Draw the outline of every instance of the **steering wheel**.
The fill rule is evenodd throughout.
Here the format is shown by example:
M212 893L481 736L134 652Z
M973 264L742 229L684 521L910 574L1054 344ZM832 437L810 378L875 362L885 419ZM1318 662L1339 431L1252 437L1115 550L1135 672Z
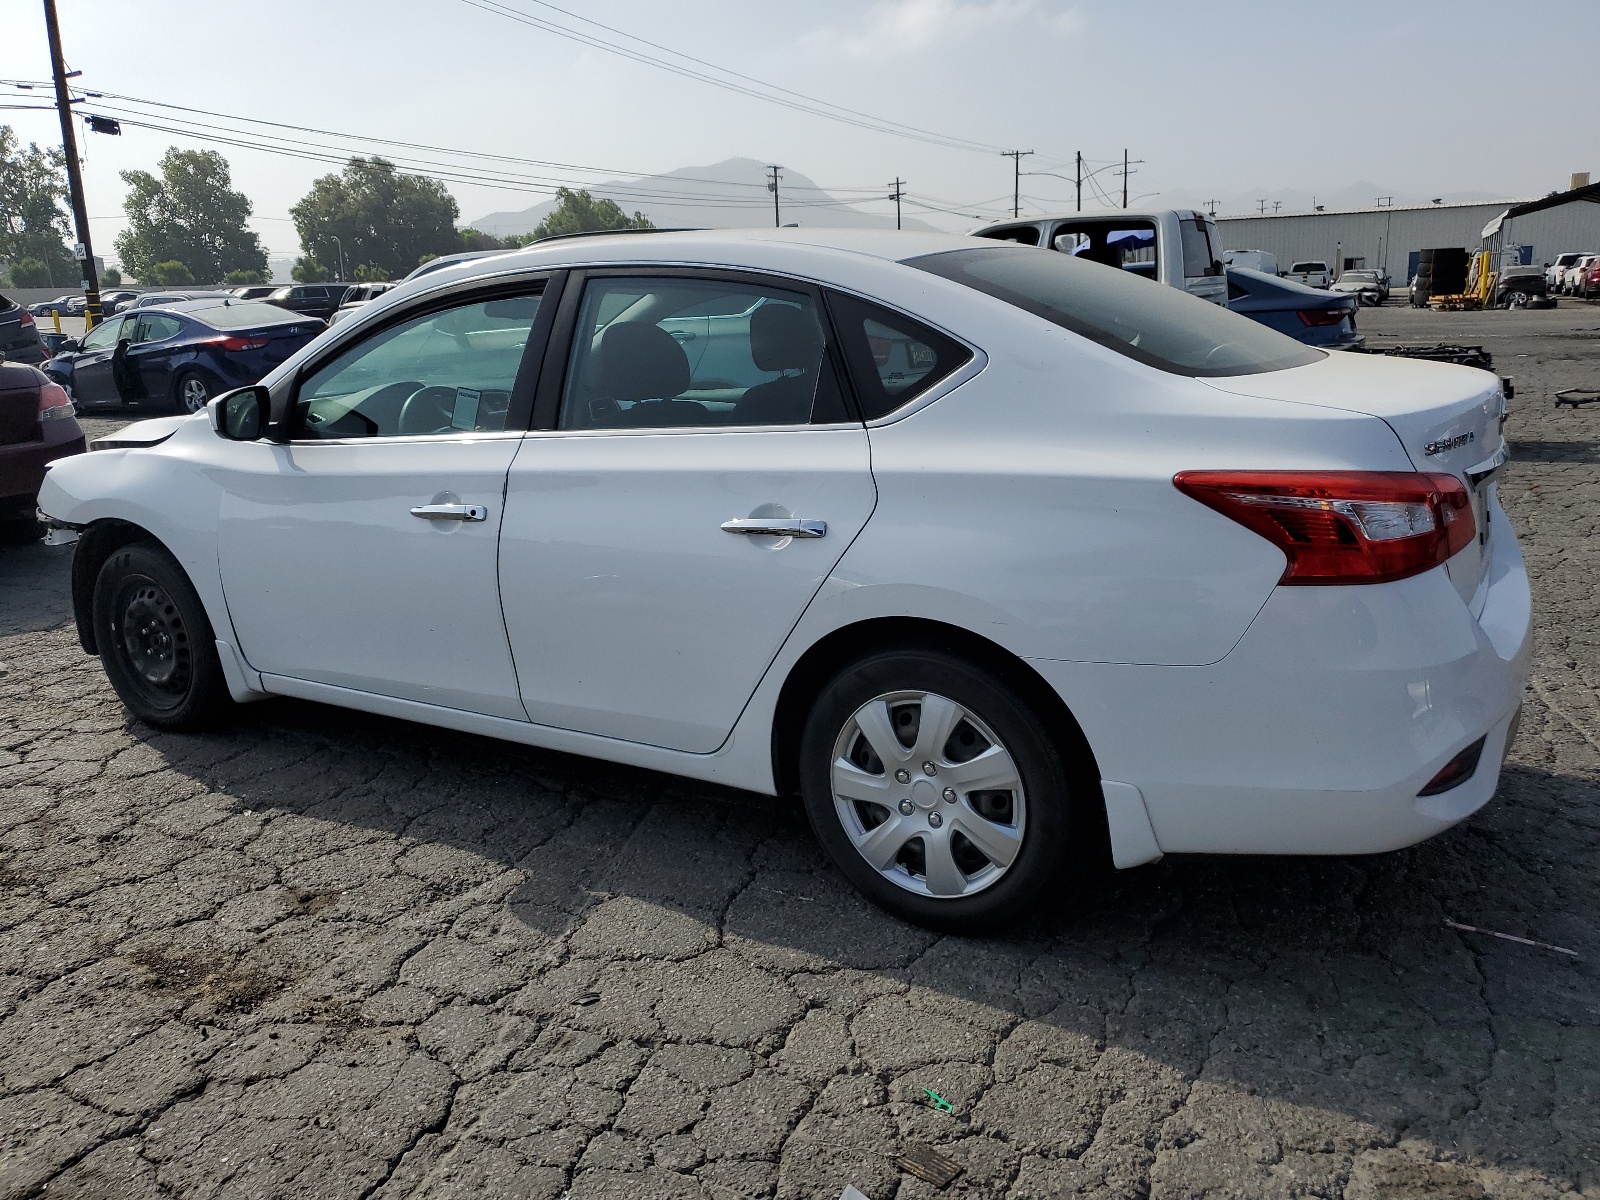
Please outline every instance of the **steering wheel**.
M406 399L401 408L398 423L398 434L405 435L448 433L452 431L457 395L456 388L432 385L420 388Z

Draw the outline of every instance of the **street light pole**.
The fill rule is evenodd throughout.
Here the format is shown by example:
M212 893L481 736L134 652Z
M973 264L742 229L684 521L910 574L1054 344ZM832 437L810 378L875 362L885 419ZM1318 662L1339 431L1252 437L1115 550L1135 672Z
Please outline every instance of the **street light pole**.
M58 21L54 0L43 0L57 107L61 127L66 169L78 243L74 250L81 266L81 285L86 293L85 329L93 329L102 319L98 278L95 265L75 134L72 111Z
M342 249L342 243L337 235L328 235L335 241L338 252L339 264L339 269L338 282L346 282L345 277L345 267Z

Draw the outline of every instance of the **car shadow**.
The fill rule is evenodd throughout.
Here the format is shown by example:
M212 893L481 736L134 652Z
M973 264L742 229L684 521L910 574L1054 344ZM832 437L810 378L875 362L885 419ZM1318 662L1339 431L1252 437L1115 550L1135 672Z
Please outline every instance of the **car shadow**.
M1257 1105L1267 1126L1292 1107L1282 1135L1324 1123L1328 1146L1394 1146L1400 1138L1565 1181L1600 1171L1600 1021L1595 1004L1600 892L1596 885L1595 780L1521 765L1507 766L1496 801L1463 825L1419 847L1361 859L1182 858L1065 885L1054 906L1000 936L946 938L898 922L863 901L822 856L798 803L303 702L274 701L244 709L230 728L202 738L131 729L181 773L252 810L289 812L451 848L469 864L518 868L524 878L504 903L516 920L543 937L563 937L605 906L621 906L650 958L653 937L728 947L778 975L852 968L972 1004L1022 1026L1068 1033L1100 1055L1133 1056L1179 1092L1204 1085ZM1450 928L1449 920L1574 948L1580 958Z
M1523 441L1511 440L1509 444L1513 462L1552 464L1566 463L1591 465L1600 463L1600 444L1592 441Z

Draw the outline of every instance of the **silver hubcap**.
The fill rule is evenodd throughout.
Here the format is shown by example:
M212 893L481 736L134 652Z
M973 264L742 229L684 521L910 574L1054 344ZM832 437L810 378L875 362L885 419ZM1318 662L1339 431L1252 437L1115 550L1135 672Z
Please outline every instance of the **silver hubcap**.
M209 398L205 383L201 380L192 376L184 380L181 389L181 395L186 410L192 413L197 412L206 406Z
M1008 750L978 717L945 696L920 691L903 691L878 696L861 707L846 724L835 743L830 774L836 811L845 832L864 859L885 878L908 891L937 898L952 898L974 894L997 883L1016 859L1025 833L1026 802L1019 772Z

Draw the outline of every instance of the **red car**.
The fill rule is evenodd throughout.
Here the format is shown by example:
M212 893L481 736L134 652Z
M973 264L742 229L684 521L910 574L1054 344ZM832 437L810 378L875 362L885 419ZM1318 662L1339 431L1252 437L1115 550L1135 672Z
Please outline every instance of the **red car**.
M45 532L35 519L36 498L48 463L54 459L84 452L87 446L69 394L41 371L29 365L0 361L0 541L32 540Z
M1587 260L1587 265L1570 277L1573 292L1580 297L1591 298L1600 293L1600 257Z

